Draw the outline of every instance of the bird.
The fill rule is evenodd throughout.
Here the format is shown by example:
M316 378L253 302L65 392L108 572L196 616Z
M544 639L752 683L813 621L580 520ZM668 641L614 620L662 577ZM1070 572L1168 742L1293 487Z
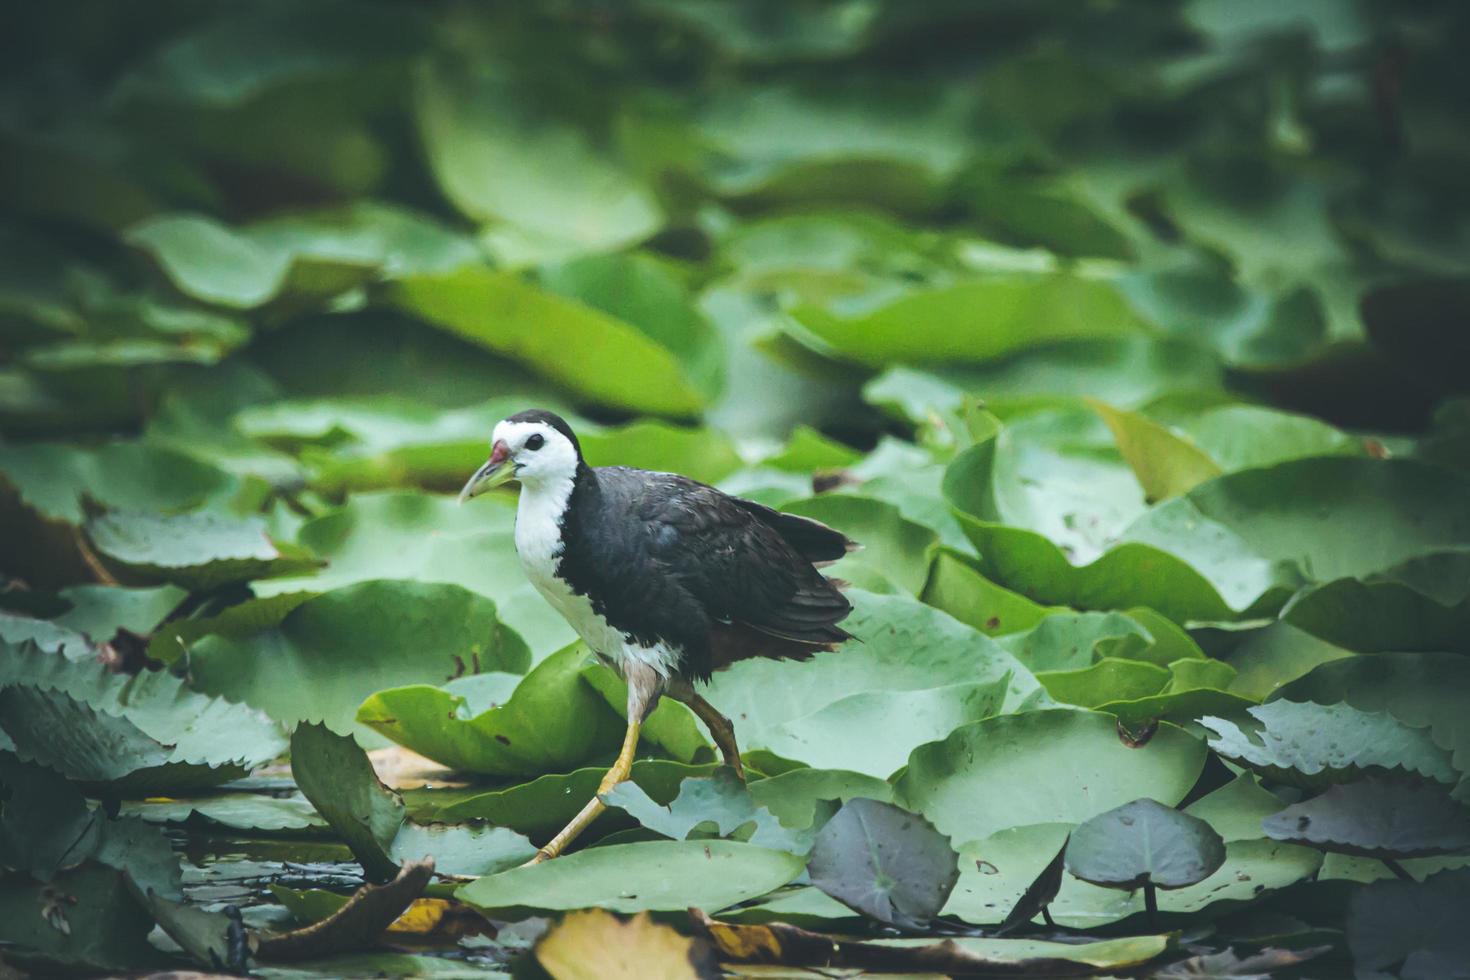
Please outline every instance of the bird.
M621 675L627 684L627 727L621 751L585 807L527 863L535 864L558 856L606 809L601 798L630 774L642 723L664 695L685 703L708 728L724 762L743 782L744 771L732 723L695 689L716 671L748 657L803 660L822 650L834 650L852 635L838 625L853 609L840 581L818 571L859 546L844 534L816 520L784 513L676 474L620 466L592 467L585 461L576 435L565 420L550 411L531 409L503 418L493 429L489 459L465 482L459 503L514 481L520 484L513 538L521 567L533 586L568 622L597 657Z

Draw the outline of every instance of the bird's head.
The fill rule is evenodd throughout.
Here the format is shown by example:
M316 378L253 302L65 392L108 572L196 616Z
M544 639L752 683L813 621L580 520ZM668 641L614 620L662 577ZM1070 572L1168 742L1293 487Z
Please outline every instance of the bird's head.
M496 424L492 437L492 452L486 463L469 479L458 497L461 502L516 479L528 490L534 491L565 481L569 483L574 480L582 460L580 446L573 431L563 419L553 413L542 410L527 410L507 418Z

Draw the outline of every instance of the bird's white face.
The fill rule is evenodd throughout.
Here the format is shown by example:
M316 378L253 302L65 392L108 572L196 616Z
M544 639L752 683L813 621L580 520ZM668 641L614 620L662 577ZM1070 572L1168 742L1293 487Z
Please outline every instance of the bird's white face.
M569 489L576 475L578 464L578 453L571 441L554 427L544 422L503 420L496 425L492 437L492 452L490 458L469 480L460 494L460 502L513 480L519 481L524 489L534 494L549 489Z
M496 424L492 438L493 451L498 452L502 444L513 469L513 479L518 480L525 488L535 490L552 484L575 479L578 457L576 449L564 435L545 422L519 422L506 420Z

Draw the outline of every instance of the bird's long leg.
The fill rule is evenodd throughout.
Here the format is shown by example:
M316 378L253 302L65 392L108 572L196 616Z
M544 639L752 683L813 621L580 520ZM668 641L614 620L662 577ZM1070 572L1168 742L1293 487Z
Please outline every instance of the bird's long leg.
M602 779L595 795L570 822L545 845L540 848L537 853L527 864L532 865L557 857L607 808L600 798L629 777L637 748L642 722L656 702L658 694L658 677L649 670L640 670L633 664L634 669L627 671L629 693L627 707L628 723L622 748L615 762Z
M670 696L688 705L698 718L704 722L721 753L724 762L733 769L742 783L746 779L732 722L688 685L679 686L671 685L668 691Z

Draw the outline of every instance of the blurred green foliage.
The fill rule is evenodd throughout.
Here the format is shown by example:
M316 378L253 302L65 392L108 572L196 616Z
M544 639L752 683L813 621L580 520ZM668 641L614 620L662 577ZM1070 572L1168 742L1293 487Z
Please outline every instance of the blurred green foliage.
M995 927L1085 821L1141 798L1183 807L1225 841L1215 876L1158 896L1167 928L1214 924L1213 946L1332 947L1325 973L1419 949L1430 974L1464 950L1460 933L1395 911L1463 897L1470 742L1460 718L1470 685L1470 143L1463 69L1470 15L1454 0L1166 0L1156 3L647 0L525 3L68 1L7 8L0 71L0 791L0 954L104 972L175 964L143 939L156 918L188 949L180 924L117 876L181 894L155 823L285 838L269 860L188 858L183 893L208 907L200 882L319 855L324 822L280 782L212 789L283 753L292 727L320 749L307 798L378 876L427 851L480 878L459 897L500 919L596 904L625 911L739 903L725 918L860 932L861 912L796 879L832 800L881 799L925 816L961 855L948 923ZM715 754L687 709L665 702L650 719L627 799L593 829L594 848L541 870L490 874L526 855L587 798L620 737L621 681L586 657L515 564L510 496L452 507L499 417L535 404L570 416L591 462L677 471L840 528L866 544L833 570L853 584L855 645L803 664L747 661L714 679L710 699L736 718L752 781L748 791L710 777ZM1051 908L1064 929L1138 931L1143 897L1066 879ZM359 757L388 738L454 768L465 784L383 792ZM341 899L260 887L236 897L265 929ZM318 975L433 970L427 956L375 956L315 964ZM1290 803L1331 824L1338 838L1263 830ZM1371 780L1387 778L1405 823L1389 833ZM1008 963L1044 955L1019 938L984 952ZM388 812L381 834L340 833ZM1432 883L1364 884L1400 872Z

